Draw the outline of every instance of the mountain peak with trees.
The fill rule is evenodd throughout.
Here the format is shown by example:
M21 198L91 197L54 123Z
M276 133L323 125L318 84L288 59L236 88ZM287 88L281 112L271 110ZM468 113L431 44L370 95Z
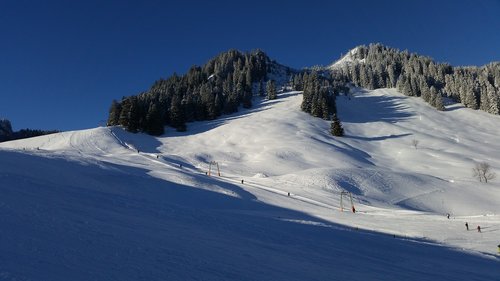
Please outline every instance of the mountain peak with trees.
M262 83L277 77L284 80L277 82L281 85L294 70L271 60L263 51L242 52L235 50L229 50L208 61L204 66L192 66L185 75L180 76L175 74L168 78L156 81L149 90L136 96L125 97L119 102L114 100L110 109L107 125L120 125L129 131L134 132L142 131L154 135L163 135L165 124L174 127L178 131L185 131L187 122L215 119L221 115L237 112L240 105L246 108L252 107L252 96L257 95L262 95L263 88Z
M378 44L356 46L339 60L327 67L315 67L299 70L280 64L270 58L261 50L246 52L231 50L220 54L210 60L204 66L192 66L185 75L174 74L168 78L155 81L149 90L135 96L123 97L121 101L112 101L107 126L120 125L130 132L145 132L152 135L162 135L166 126L174 127L178 132L187 130L187 123L193 121L212 120L224 114L230 114L238 111L240 107L251 108L254 96L265 97L275 99L281 90L290 90L303 91L302 110L314 116L330 121L337 112L335 98L339 94L349 94L350 88L354 86L370 89L385 88L396 88L405 95L419 97L438 110L445 110L445 98L461 103L466 107L482 110L492 114L500 114L500 63L498 62L479 67L454 67L446 63L437 63L432 58Z
M456 102L462 103L466 107L473 109L479 109L489 113L498 115L500 111L500 61L481 66L454 67L449 64L435 62L432 58L388 47L381 44L359 45L338 61L326 68L336 75L343 76L357 86L369 89L386 88L396 88L405 95L420 97L432 106L439 110L445 110L443 98L447 97Z

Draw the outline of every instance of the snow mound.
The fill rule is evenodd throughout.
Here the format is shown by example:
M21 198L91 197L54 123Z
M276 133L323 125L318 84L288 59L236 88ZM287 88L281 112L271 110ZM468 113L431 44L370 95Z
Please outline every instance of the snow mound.
M269 176L264 173L258 173L254 175L253 178L266 178Z

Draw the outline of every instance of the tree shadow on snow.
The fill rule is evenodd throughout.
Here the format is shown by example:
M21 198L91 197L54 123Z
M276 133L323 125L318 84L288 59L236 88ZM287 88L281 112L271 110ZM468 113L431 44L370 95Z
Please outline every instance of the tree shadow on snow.
M340 117L342 122L359 123L379 122L380 121L394 123L407 119L415 115L408 112L408 107L401 104L400 101L408 97L386 96L366 96L362 94L358 94L352 99L348 101L344 98L345 108L340 109ZM347 110L349 114L343 114L341 113Z
M389 139L393 139L400 138L412 135L411 133L404 133L406 134L401 134L395 135L393 134L384 136L368 137L355 136L347 135L343 136L346 138L354 139L358 140L369 141L381 141Z
M126 131L120 127L110 127L110 129L119 142L125 147L129 149L141 152L148 153L159 153L158 146L159 148L162 144L158 139L145 133L131 133Z

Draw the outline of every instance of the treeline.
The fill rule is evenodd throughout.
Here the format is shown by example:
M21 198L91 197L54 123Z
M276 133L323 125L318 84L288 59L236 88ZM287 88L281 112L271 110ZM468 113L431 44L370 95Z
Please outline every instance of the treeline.
M380 44L371 44L367 46L359 46L350 52L352 58L356 63L346 63L339 71L357 86L373 89L387 87L397 87L404 95L421 97L427 102L439 110L444 110L443 97L448 97L473 109L480 109L493 114L499 114L500 108L500 63L492 63L482 67L454 67L445 63L436 63L431 58L387 47Z
M26 129L22 129L18 131L12 131L12 129L10 121L6 119L0 119L0 142L9 141L28 138L45 135L56 133L60 132L56 130L48 130Z
M186 131L186 122L215 119L222 114L237 112L240 105L246 108L252 107L252 95L259 95L264 96L266 92L270 92L269 87L276 87L274 83L269 83L268 75L277 70L284 71L289 75L293 73L291 69L280 65L273 61L263 52L259 50L247 53L232 50L219 55L201 67L195 65L183 76L174 75L169 78L157 80L149 90L136 96L125 97L119 102L114 100L110 109L107 125L121 125L129 131L134 132L142 131L154 135L160 135L164 133L164 126L169 125L180 131Z

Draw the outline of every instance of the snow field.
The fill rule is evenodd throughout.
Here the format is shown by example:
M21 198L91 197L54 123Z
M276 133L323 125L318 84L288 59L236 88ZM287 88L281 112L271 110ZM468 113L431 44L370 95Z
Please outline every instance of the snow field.
M339 97L336 104L347 135L343 139L329 136L329 122L312 117L300 111L301 94L297 92L281 94L277 100L257 102L255 108L212 121L191 123L186 133L167 132L165 136L156 138L141 134L130 134L118 128L102 128L62 133L0 144L0 222L4 226L1 231L0 280L30 279L71 280L105 279L143 280L324 280L335 276L357 280L420 280L424 278L464 280L492 280L500 275L500 269L496 255L500 225L499 213L500 185L498 180L482 185L470 176L474 161L488 161L497 172L500 168L499 117L451 105L448 111L438 112L417 99L403 96L393 89L380 89L373 91L359 91L350 99ZM339 211L341 190L352 192L357 213ZM222 177L205 175L210 161L218 161ZM412 145L414 138L419 141L417 148ZM482 234L474 229L481 224ZM466 220L471 230L465 231Z

